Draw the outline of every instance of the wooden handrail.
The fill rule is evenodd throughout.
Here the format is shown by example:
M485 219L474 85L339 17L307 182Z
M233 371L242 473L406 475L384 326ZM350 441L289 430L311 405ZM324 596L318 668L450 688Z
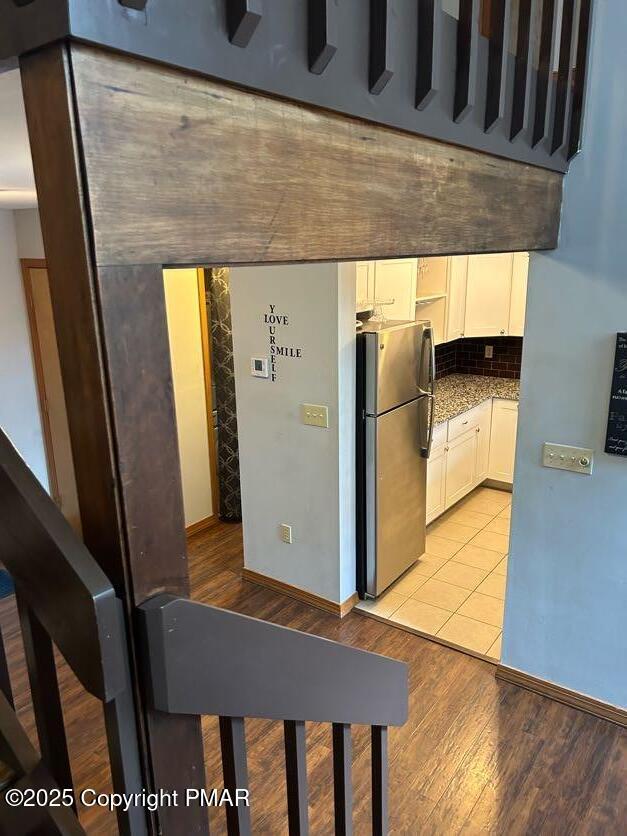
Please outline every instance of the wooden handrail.
M406 665L391 659L250 617L185 599L164 595L152 599L139 607L147 667L147 683L152 705L157 710L176 713L387 726L404 724L407 717L408 694Z

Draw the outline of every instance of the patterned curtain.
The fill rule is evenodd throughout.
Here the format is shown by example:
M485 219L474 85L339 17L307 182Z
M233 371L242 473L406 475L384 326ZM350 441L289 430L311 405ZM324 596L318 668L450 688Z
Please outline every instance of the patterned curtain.
M241 498L234 370L231 312L228 268L211 268L206 271L206 287L209 304L209 315L211 326L212 356L212 366L218 424L217 443L217 460L220 502L220 518L225 521L234 522L241 521Z

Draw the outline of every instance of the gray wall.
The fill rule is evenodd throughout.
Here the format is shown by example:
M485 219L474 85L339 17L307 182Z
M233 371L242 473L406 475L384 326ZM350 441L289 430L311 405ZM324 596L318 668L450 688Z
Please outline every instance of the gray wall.
M627 49L627 4L622 0L607 0L594 6L593 35L583 153L575 160L566 179L560 247L555 253L531 256L522 384L503 653L502 663L619 706L627 707L627 460L603 453L616 331L627 331L627 166L624 155L627 132ZM592 478L540 467L542 441L589 446L597 451Z
M354 445L355 397L355 272L347 266L318 264L306 265L231 268L230 280L245 559L246 567L335 602L345 601L355 590L355 474ZM269 332L263 316L276 304L276 313L289 316L289 325L277 329L277 343L302 350L301 358L278 358L277 381L251 377L250 358L269 356ZM300 409L303 402L329 406L329 429L302 425ZM279 538L280 523L293 525L293 545L285 545Z
M18 246L14 213L9 210L0 210L0 426L9 437L30 468L44 486L48 489L48 480L42 429L35 378L24 289L18 257L33 257L30 252L18 251Z

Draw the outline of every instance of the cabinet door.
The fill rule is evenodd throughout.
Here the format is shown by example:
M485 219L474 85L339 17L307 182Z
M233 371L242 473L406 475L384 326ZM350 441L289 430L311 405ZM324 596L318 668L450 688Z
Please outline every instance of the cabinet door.
M466 303L468 256L454 256L449 258L449 270L448 277L446 323L445 341L452 341L464 336Z
M509 334L513 336L523 336L525 320L527 291L529 260L529 253L513 253L513 260L512 283L510 310L509 329Z
M417 264L417 259L405 259L400 260L376 261L375 266L375 294L377 302L387 302L393 300L393 304L385 305L382 310L387 320L415 320Z
M445 503L447 509L472 490L475 484L475 475L477 440L476 429L472 429L447 444L446 468Z
M509 326L513 253L492 255L472 255L468 257L467 286L465 320L464 332L466 337L479 336L499 336L508 334Z
M374 262L356 262L355 266L356 274L356 297L357 311L366 310L373 307L374 303Z
M446 496L445 494L446 474L446 450L444 445L438 449L433 451L427 463L426 514L426 522L428 524L444 512Z
M476 463L475 484L479 484L488 478L489 468L490 441L492 417L492 401L489 401L477 408L477 419L475 430L477 434L477 444Z
M513 401L497 400L493 402L492 424L490 437L489 478L507 483L513 483L518 412L518 403Z

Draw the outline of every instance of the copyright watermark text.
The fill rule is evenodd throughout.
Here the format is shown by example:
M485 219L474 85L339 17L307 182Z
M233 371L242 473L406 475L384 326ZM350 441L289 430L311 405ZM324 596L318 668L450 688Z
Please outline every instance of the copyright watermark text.
M71 789L37 789L30 788L23 790L12 788L5 793L5 800L8 805L14 807L72 807L78 802L86 808L99 807L115 811L121 810L126 812L133 808L143 808L153 813L164 807L226 807L249 806L249 791L245 789L230 790L213 788L209 790L193 788L182 790L148 792L144 790L136 793L100 793L92 788L85 788L77 794Z

